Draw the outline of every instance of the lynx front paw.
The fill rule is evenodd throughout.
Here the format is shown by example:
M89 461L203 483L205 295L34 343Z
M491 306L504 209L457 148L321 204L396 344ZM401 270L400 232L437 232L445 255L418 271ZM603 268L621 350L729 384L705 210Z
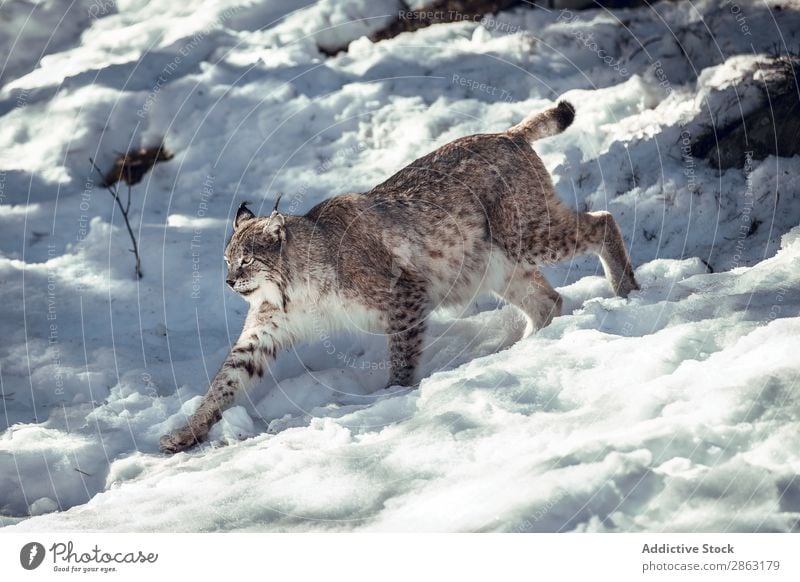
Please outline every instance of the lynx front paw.
M167 454L173 454L190 448L205 439L205 435L201 433L189 426L183 428L164 436L160 440L160 451Z

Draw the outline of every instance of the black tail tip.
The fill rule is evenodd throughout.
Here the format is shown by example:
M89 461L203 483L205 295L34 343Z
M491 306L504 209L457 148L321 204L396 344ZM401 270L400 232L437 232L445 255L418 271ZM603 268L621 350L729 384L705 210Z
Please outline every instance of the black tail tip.
M556 109L556 116L560 129L563 130L571 125L575 116L575 109L573 105L567 101L558 101Z

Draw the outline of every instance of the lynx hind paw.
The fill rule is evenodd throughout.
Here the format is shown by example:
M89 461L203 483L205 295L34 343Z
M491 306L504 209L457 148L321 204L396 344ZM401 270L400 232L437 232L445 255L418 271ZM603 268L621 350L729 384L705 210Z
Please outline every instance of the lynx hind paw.
M201 435L196 432L192 428L188 426L169 434L161 437L159 444L160 452L167 454L174 454L183 451L192 447L202 440Z
M640 287L636 281L633 277L629 277L622 282L616 292L617 295L623 298L627 298L631 292L640 290Z

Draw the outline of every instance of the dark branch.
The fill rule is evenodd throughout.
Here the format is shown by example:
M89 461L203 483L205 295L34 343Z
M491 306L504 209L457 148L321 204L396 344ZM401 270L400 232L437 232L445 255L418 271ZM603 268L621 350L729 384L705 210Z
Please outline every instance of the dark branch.
M141 261L138 251L138 247L135 235L129 221L129 213L131 197L130 184L128 184L128 196L127 203L124 207L115 184L110 184L105 187L116 202L121 212L132 243L133 249L131 249L135 256L135 273L138 279L142 279L143 275L141 268ZM104 175L90 156L90 162L100 177L104 180Z

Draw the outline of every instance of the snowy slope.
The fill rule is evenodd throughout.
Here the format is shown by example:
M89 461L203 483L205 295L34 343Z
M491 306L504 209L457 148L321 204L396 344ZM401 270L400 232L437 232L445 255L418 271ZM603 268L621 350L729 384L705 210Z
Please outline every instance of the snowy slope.
M534 531L639 530L790 531L800 517L800 411L797 397L800 297L800 159L773 157L722 173L684 154L683 141L721 113L739 115L757 106L757 70L776 40L787 48L800 44L800 13L785 4L741 0L749 35L730 8L710 2L663 2L645 9L564 13L544 9L507 11L486 21L439 25L375 44L362 37L396 13L396 2L229 2L159 4L123 1L75 6L65 14L60 3L41 3L36 27L29 30L20 8L10 14L28 54L18 56L4 34L2 48L11 55L0 79L0 140L9 147L0 152L0 363L0 524L11 530L363 530ZM563 134L536 144L565 202L579 209L610 209L623 229L643 289L626 300L614 298L595 261L582 258L546 273L565 298L564 316L525 340L514 309L485 296L464 312L434 313L419 390L385 389L385 343L380 337L327 336L281 356L268 378L226 413L208 445L170 458L157 453L157 439L191 413L241 327L246 304L224 288L222 252L233 211L246 198L264 214L280 191L287 212L302 213L329 195L368 189L423 153L464 134L501 130L563 95L577 106L576 123ZM163 139L176 158L155 168L132 192L145 277L135 282L125 227L107 192L94 187L88 156L106 168L118 152ZM350 41L349 51L328 59L319 49Z

